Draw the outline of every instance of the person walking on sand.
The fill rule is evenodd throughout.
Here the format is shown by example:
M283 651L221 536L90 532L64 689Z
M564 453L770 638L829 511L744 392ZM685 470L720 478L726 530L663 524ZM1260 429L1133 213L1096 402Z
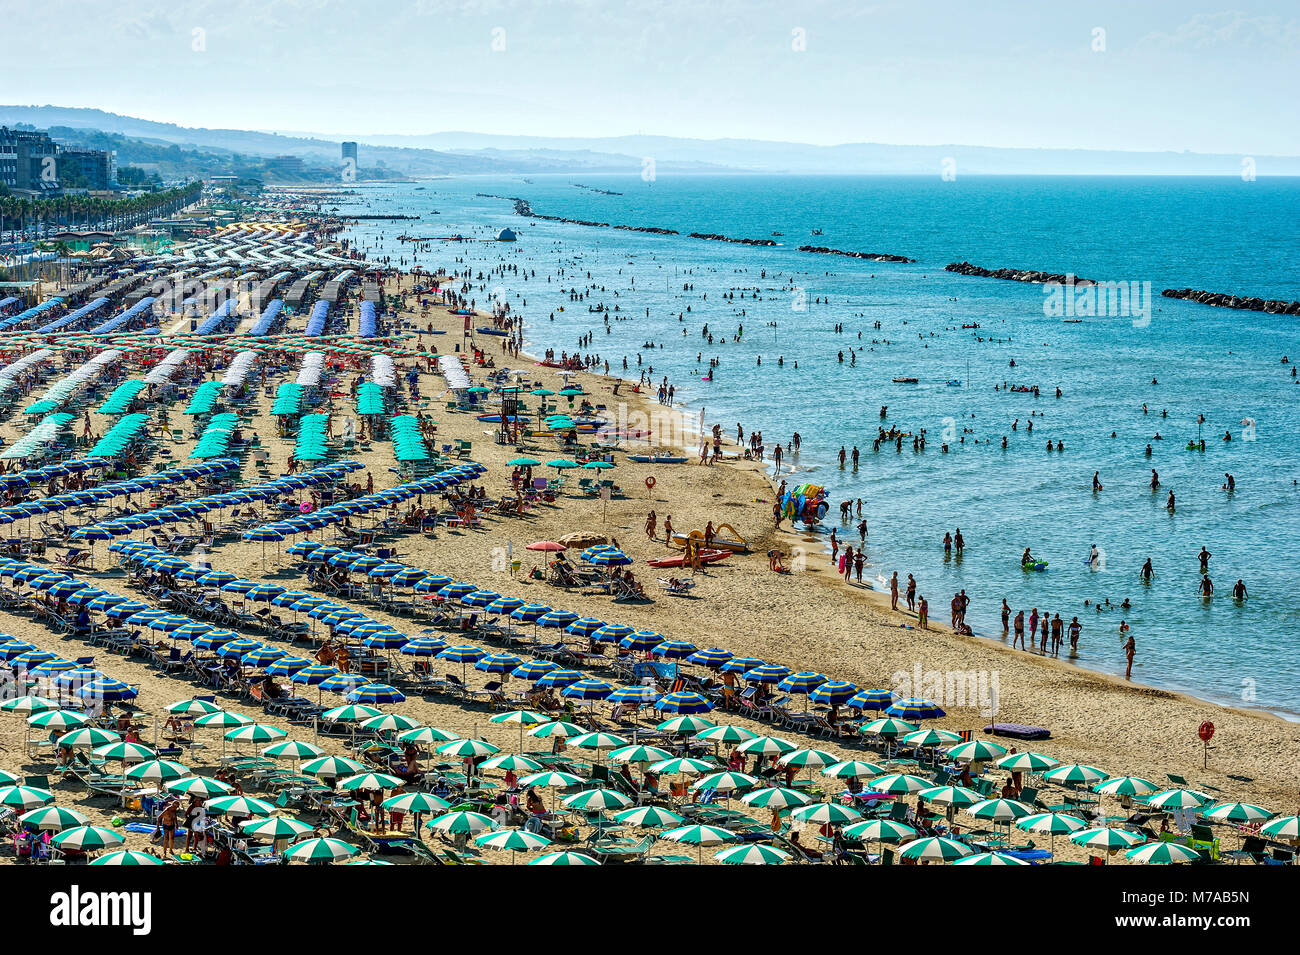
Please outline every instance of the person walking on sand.
M919 598L918 623L918 629L923 630L928 630L928 602L922 595Z
M891 607L891 611L898 611L899 589L899 581L897 571L893 571L890 581Z
M917 585L913 575L908 573L907 584L905 593L908 610L915 611L915 601L917 589Z
M1127 662L1125 676L1125 680L1131 680L1131 672L1133 665L1136 652L1135 641L1131 631L1124 645L1124 650Z
M655 540L657 536L657 516L655 511L651 510L647 516L646 520L645 529L648 539Z
M665 516L664 527L665 541L666 545L671 546L673 537L673 530L671 518L671 513Z

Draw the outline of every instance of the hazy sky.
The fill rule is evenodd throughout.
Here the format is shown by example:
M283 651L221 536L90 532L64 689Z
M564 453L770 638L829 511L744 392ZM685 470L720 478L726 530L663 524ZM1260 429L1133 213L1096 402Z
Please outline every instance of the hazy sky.
M0 30L7 38L0 102L84 106L184 125L317 132L339 137L460 130L537 135L601 136L631 133L773 139L817 143L862 142L1182 150L1253 154L1300 154L1300 8L1296 0L1131 0L998 2L695 0L156 0L99 2L0 0Z

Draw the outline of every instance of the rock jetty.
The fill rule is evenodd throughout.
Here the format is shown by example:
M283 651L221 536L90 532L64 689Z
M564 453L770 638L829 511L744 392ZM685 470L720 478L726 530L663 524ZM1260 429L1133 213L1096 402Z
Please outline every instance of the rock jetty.
M1300 301L1268 300L1257 297L1243 297L1229 294L1187 288L1183 289L1164 289L1161 293L1163 297L1191 301L1210 306L1256 311L1274 314L1300 315Z
M874 253L840 250L822 246L805 245L798 247L798 251L808 253L842 256L878 262L912 263L916 260L904 256L881 253Z

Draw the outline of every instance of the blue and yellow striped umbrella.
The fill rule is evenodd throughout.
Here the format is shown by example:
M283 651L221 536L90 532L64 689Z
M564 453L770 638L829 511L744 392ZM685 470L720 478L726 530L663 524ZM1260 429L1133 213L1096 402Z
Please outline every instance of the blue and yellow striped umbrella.
M584 675L578 671L566 669L551 670L536 680L536 685L540 687L567 687L582 680Z
M686 658L685 662L717 669L732 660L735 656L731 652L721 648L706 648L695 652Z
M829 705L844 705L858 692L858 687L850 682L839 680L828 680L809 693L809 698L811 702Z
M564 627L564 632L578 637L589 638L606 625L605 621L592 618L580 618L571 622Z
M820 673L812 671L804 671L788 675L778 683L778 689L784 692L790 693L809 694L827 681L826 677Z
M627 625L619 624L606 624L593 632L592 636L599 642L617 642L629 636L635 632L635 628Z
M878 711L886 709L892 702L892 691L881 689L871 689L869 690L861 690L847 701L847 705L852 708L868 711Z
M751 682L778 683L791 674L790 669L780 664L766 663L741 674L745 680Z
M379 683L368 683L354 689L344 697L350 703L371 705L402 702L406 699L406 695L396 688L390 685Z
M692 691L677 691L666 695L655 703L655 709L663 714L690 715L710 712L714 708L714 704L700 694Z
M885 710L885 715L910 720L935 719L946 715L944 710L932 701L919 698L909 698L896 701Z
M510 672L512 677L534 681L559 668L558 664L545 660L532 660L522 664Z
M694 644L684 640L667 640L654 647L651 652L653 656L669 659L680 659L688 657L698 649Z
M563 628L579 619L579 615L571 611L561 610L553 610L540 617L537 621L538 625L548 628Z
M765 661L758 658L741 656L732 659L723 664L720 668L721 672L734 672L743 674L758 667L765 665Z
M475 669L485 672L494 673L504 673L513 671L523 663L522 659L512 654L506 653L493 653L485 656L474 664Z
M561 696L571 699L578 699L591 701L607 699L614 691L614 687L605 681L597 679L583 679L564 687L561 691Z
M332 666L315 664L308 666L293 673L290 678L292 682L310 686L321 684L340 673L338 669Z
M638 630L620 640L618 644L621 648L630 652L648 651L661 644L665 639L662 634L652 631L642 631Z

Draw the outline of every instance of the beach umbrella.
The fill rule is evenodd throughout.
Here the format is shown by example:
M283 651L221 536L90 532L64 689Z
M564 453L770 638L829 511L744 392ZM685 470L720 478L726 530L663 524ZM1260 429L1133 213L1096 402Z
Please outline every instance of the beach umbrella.
M54 802L54 795L46 789L21 785L12 785L0 788L0 804L19 811L28 810L47 805Z
M1171 864L1197 861L1200 857L1198 852L1185 846L1170 842L1151 842L1129 850L1124 854L1127 860L1147 864Z
M683 690L669 693L654 703L655 710L661 713L691 714L709 712L714 709L714 703L697 692Z
M703 777L695 782L691 787L694 792L713 790L724 793L728 793L734 790L746 790L752 788L760 781L756 778L747 774L731 771L722 771Z
M421 727L403 732L398 735L398 741L426 745L453 741L459 739L458 735L436 727Z
M503 770L530 773L535 773L542 770L542 764L534 759L518 754L500 754L487 760L481 764L480 768L494 770Z
M908 842L900 847L899 854L902 858L924 861L934 861L949 862L971 854L972 850L964 844L952 839L941 837L926 837Z
M507 653L493 653L485 656L474 664L475 669L485 672L494 673L509 673L524 663L520 657Z
M89 818L77 811L63 807L49 805L22 813L18 820L24 827L39 830L58 831L88 824Z
M911 826L889 819L873 819L847 826L844 830L844 835L849 838L863 841L874 840L878 842L888 842L910 840L917 836L917 831Z
M346 757L333 756L327 755L304 763L301 768L302 772L313 776L342 777L365 771L364 764Z
M1063 764L1042 774L1044 779L1059 784L1068 784L1091 785L1107 778L1110 775L1097 768L1080 764Z
M741 801L756 808L781 809L807 805L812 801L811 797L795 789L780 787L769 787L753 790L741 796Z
M1176 788L1158 793L1150 798L1147 804L1149 808L1166 811L1177 809L1196 809L1211 801L1208 795L1193 790L1181 788Z
M1050 834L1051 840L1051 848L1054 853L1054 839L1057 834L1070 834L1087 828L1088 824L1082 819L1076 816L1058 812L1046 812L1024 817L1013 822L1017 828L1027 831Z
M447 833L458 833L475 834L492 828L494 824L490 817L477 813L461 810L447 813L436 818L426 823L426 828Z
M637 630L619 640L619 646L624 650L630 652L646 652L652 650L666 639L656 631Z
M43 697L29 695L25 695L6 700L0 704L0 711L23 714L33 714L58 709L58 703Z
M914 724L901 719L887 717L872 721L863 725L860 729L859 733L879 735L888 738L895 737L916 731L918 727Z
M923 729L900 737L900 742L915 747L935 747L940 745L957 743L961 742L960 734L945 730L929 729Z
M302 759L322 756L324 750L313 744L295 740L285 740L266 747L262 750L262 755L275 758L285 758L297 761Z
M661 732L669 734L696 734L713 727L717 724L705 718L694 715L682 715L664 721L658 724L656 729Z
M909 795L931 787L930 781L911 774L890 774L873 780L867 785L870 789L895 795Z
M157 754L153 749L138 743L122 741L118 741L104 745L92 751L99 758L120 760L124 764L128 762L137 762L154 759Z
M360 724L361 728L376 733L405 731L418 728L420 724L417 719L401 714L382 714L382 715L366 719Z
M536 685L540 687L558 687L563 688L583 680L583 674L578 671L565 669L554 669L536 678Z
M364 772L339 780L336 785L337 789L348 791L371 791L397 788L405 784L401 778L389 774L373 772Z
M910 698L895 701L884 711L886 716L909 720L919 720L939 718L945 716L945 711L932 701L919 698Z
M382 805L386 810L422 815L436 812L440 813L450 808L450 804L446 801L429 793L411 792L390 797L383 801Z
M1142 837L1123 829L1103 827L1082 830L1069 836L1071 842L1081 846L1112 851L1131 848L1143 842Z
M795 751L798 747L794 744L779 737L767 736L758 736L743 742L737 747L737 751L746 754L759 754L767 756L777 756Z
M550 738L554 737L567 738L577 737L583 735L587 732L584 728L570 722L555 720L536 727L528 731L528 735L537 738Z
M352 703L375 704L402 702L406 700L406 695L394 687L386 684L376 683L370 683L357 687L346 694L345 699Z
M725 849L715 854L714 858L720 862L733 865L779 865L791 859L789 853L767 845L755 843Z
M631 764L659 762L671 758L672 754L666 750L651 746L637 745L631 745L616 749L610 752L609 757L612 761Z
M1007 771L1018 772L1041 773L1058 765L1058 761L1048 756L1030 752L1011 753L994 761L994 765Z
M724 649L715 647L698 650L686 658L686 662L713 668L719 668L734 658L734 654Z
M835 803L823 802L812 802L793 809L792 817L802 822L820 825L828 824L835 825L845 825L858 822L862 819L861 813L855 809Z
M311 667L311 662L305 658L290 656L284 656L264 668L267 675L278 675L289 676Z
M149 866L165 864L162 859L148 853L132 850L121 850L104 854L88 864L98 866Z
M1007 749L997 744L982 740L973 740L953 747L947 751L949 756L956 760L974 762L992 760L1007 754Z
M357 674L346 674L339 672L317 684L319 691L326 691L345 694L356 688L369 682L368 678ZM372 706L364 709L373 710ZM376 715L379 711L375 711L372 715Z
M1008 823L1035 814L1035 809L1024 802L1000 798L984 799L967 807L966 811L975 818L983 819L999 823Z
M82 700L94 700L105 703L125 701L133 699L138 695L138 690L121 681L105 677L100 677L76 690L76 695Z
M214 778L206 776L185 776L185 777L164 783L162 788L170 792L183 795L195 795L203 797L217 796L232 792L232 787L226 783Z
M591 636L598 642L618 642L636 632L635 628L627 625L617 624L606 624L593 632Z
M520 726L520 749L523 750L523 733L525 727L539 725L548 722L549 717L540 713L519 709L497 714L490 718L489 722L500 724L514 723ZM516 671L512 671L512 675L518 675L516 667Z
M613 816L614 820L620 824L648 828L653 828L679 825L685 820L682 816L657 806L642 806L618 812Z
M551 846L551 839L522 829L505 829L498 831L485 833L475 838L474 842L478 847L512 851L512 863L518 851L533 851Z
M950 785L924 789L917 793L918 797L926 801L945 806L952 806L958 808L970 807L982 801L981 795L974 791L963 787Z
M211 726L221 728L251 725L254 721L250 718L238 713L223 710L219 710L199 717L195 721L195 726L205 728Z
M1261 828L1261 833L1269 838L1294 841L1300 838L1300 815L1290 815L1272 820Z
M560 610L552 610L537 618L536 623L545 628L562 629L575 622L579 619L578 615L572 611Z
M590 856L575 851L564 851L543 854L530 861L529 865L567 866L572 865L578 866L599 865L598 861Z
M499 597L486 604L484 609L490 614L500 615L504 614L507 615L520 608L525 605L524 601L517 598L503 597Z
M671 775L676 774L697 775L715 771L719 769L718 765L712 761L690 757L675 757L653 764L650 768L653 773Z
M40 729L57 730L68 730L79 727L89 722L89 717L79 712L63 710L47 710L28 717L26 721L29 725Z
M123 836L107 828L90 825L81 825L61 832L53 837L51 841L53 845L65 850L93 851L120 845L125 841Z
M1109 778L1094 786L1092 791L1099 794L1122 796L1132 796L1143 795L1157 791L1159 787L1149 780L1139 777L1121 776Z
M191 772L189 768L179 762L163 759L152 759L133 766L124 774L127 778L155 783L164 782L188 776Z
M333 863L357 854L359 850L350 844L337 839L327 838L312 838L293 846L284 854L287 860L324 864Z
M982 852L953 861L950 865L975 866L1022 866L1031 864L1004 853L992 852Z
M659 838L686 844L693 844L698 846L697 861L702 863L702 847L706 845L713 845L736 840L738 835L730 831L719 827L703 825L690 825L669 830L661 834Z
M822 770L822 775L834 778L854 778L885 775L886 771L884 767L870 762L859 760L846 760L827 767Z
M804 694L809 694L822 685L827 682L827 676L810 670L791 674L782 679L778 684L778 689L784 692Z
M614 689L605 699L608 703L623 704L630 704L636 707L655 702L660 699L660 694L652 687L648 685L631 685Z
M240 823L239 827L245 834L276 841L295 838L306 835L314 831L312 827L290 817L275 817L250 819Z
M808 694L809 702L832 706L845 705L858 693L857 685L841 680L826 680Z
M700 740L731 745L742 743L756 739L757 734L738 726L727 724L720 724L697 733L695 738Z
M1218 804L1203 811L1202 816L1220 822L1247 823L1254 823L1269 819L1276 814L1256 805L1238 802Z
M744 672L742 676L747 682L774 683L779 683L793 672L782 664L764 663Z
M55 742L56 747L93 749L121 740L121 735L115 732L91 726L83 726L59 737Z
M477 758L495 755L500 752L500 748L483 740L466 738L451 741L438 745L434 750L441 755L456 756L462 758Z
M237 727L225 733L223 738L236 742L268 743L285 737L288 733L278 727L268 724L253 723L243 726Z
M359 723L367 719L383 715L381 711L372 706L361 704L350 704L325 711L321 718L326 721L337 722L354 722Z
M628 739L616 734L600 732L589 732L568 738L565 743L566 747L595 750L613 749L628 745Z
M208 801L205 808L212 814L228 814L236 816L252 816L261 817L273 815L277 807L267 801L240 794L220 795Z
M597 631L606 626L606 622L595 618L579 618L568 624L563 628L565 633L584 638L591 638Z

